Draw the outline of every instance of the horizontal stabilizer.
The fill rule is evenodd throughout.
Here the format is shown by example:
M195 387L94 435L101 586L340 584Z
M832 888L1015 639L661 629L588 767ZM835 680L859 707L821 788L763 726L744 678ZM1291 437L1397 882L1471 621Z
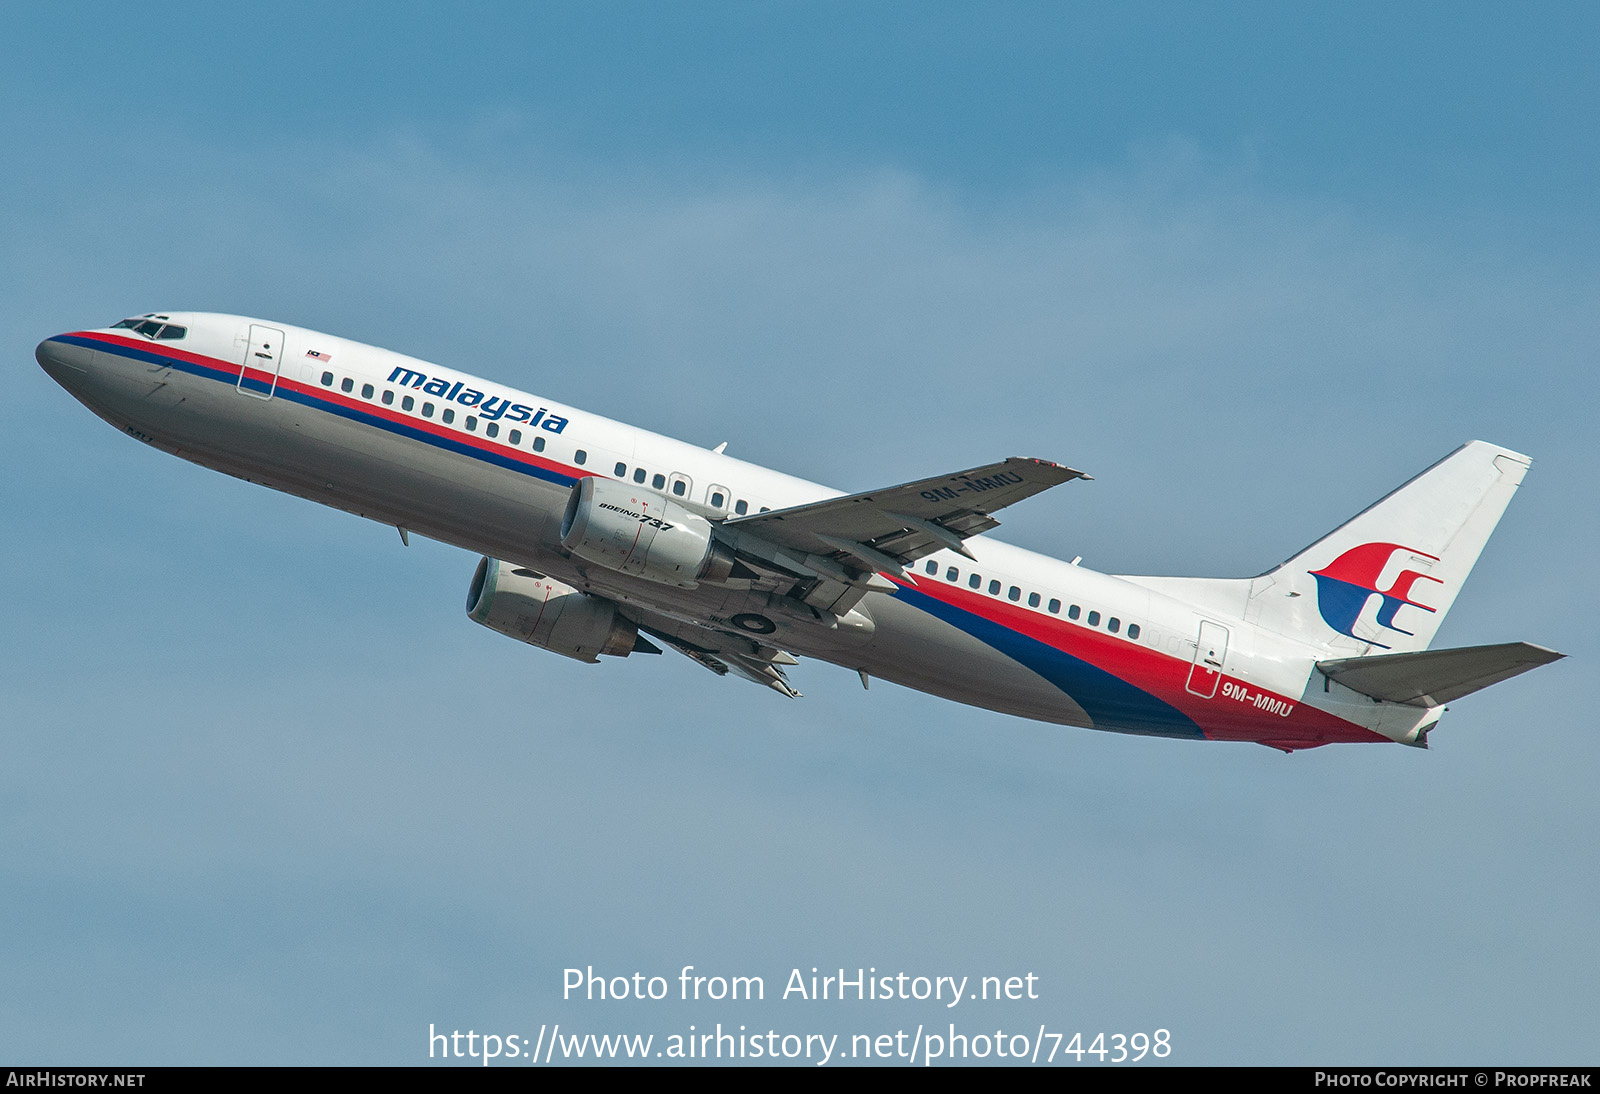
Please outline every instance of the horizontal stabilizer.
M1316 667L1331 679L1358 692L1380 700L1425 707L1441 705L1540 666L1564 658L1564 654L1528 643L1519 642L1450 649L1432 650L1319 661Z

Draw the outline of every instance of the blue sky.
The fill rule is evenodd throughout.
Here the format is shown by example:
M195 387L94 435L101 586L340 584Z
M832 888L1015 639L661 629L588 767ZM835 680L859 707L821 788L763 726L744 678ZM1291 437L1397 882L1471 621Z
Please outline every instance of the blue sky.
M541 1024L664 1035L720 1022L792 1032L891 1032L925 1022L1112 1033L1169 1028L1177 1063L1591 1063L1597 1006L1592 718L1577 687L1594 657L1597 289L1597 13L1587 5L1507 6L588 4L565 6L269 6L244 17L214 6L61 5L12 13L0 60L9 154L0 159L0 302L14 394L0 409L6 511L0 687L8 761L0 769L0 1059L31 1063L421 1063L428 1025L531 1036ZM1275 563L1468 438L1530 452L1536 464L1438 638L1443 646L1526 639L1567 651L1569 660L1456 703L1430 751L1333 747L1287 758L1262 748L1143 740L1034 725L803 664L796 703L665 657L583 666L501 639L461 617L475 558L181 463L108 430L37 370L31 348L49 334L167 306L264 315L410 352L851 490L1018 454L1056 459L1096 475L1008 511L1001 537L1115 572L1253 574ZM915 1004L833 1006L771 1000L793 967L1038 977L1041 999L961 1013ZM674 976L681 966L766 977L769 1002L735 1006L562 1002L562 968Z

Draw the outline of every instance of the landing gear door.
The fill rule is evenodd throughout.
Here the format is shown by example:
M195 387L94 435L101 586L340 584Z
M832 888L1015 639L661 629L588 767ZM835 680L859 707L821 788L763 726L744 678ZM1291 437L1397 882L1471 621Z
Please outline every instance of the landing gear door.
M274 394L282 362L284 336L282 331L273 328L251 324L250 335L237 387L240 393L263 399L270 399Z
M1195 657L1186 686L1189 692L1205 698L1214 697L1221 679L1228 641L1228 632L1226 628L1210 621L1201 621Z

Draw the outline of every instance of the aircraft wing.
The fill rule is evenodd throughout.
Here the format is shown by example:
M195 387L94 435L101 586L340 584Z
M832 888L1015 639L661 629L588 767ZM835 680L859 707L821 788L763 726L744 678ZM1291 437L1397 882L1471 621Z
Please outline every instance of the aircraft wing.
M1091 477L1077 470L1044 460L1012 457L995 464L882 489L731 519L723 525L724 532L733 533L738 548L754 537L803 556L826 560L864 576L882 571L902 576L906 564L945 548L968 555L963 539L998 526L991 513L1063 482Z
M773 689L791 698L802 696L788 681L782 668L799 663L793 655L744 636L692 627L657 613L633 609L632 614L639 616L638 628L720 676L732 674Z

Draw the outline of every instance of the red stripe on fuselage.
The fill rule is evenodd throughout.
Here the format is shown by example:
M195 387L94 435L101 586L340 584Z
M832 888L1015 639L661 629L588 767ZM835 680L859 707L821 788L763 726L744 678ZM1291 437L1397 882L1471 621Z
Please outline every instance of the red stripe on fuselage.
M930 581L913 583L919 591L1064 652L1113 675L1173 707L1194 721L1209 739L1271 743L1275 746L1303 748L1329 743L1388 741L1386 737L1294 698L1266 691L1257 685L1223 674L1214 698L1207 699L1186 690L1192 663L1129 640L951 585ZM1223 695L1227 682L1290 707L1287 717L1265 711Z

